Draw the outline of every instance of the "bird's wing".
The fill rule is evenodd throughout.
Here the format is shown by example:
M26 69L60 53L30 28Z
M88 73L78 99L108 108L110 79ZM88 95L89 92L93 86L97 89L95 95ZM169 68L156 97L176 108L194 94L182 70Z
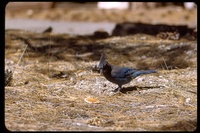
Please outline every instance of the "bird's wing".
M125 67L123 67L113 66L112 69L111 75L116 78L128 78L132 76L132 74L136 72L137 70Z
M142 74L156 73L156 70L141 70L139 71L140 70L137 71L132 74L132 78L134 78Z

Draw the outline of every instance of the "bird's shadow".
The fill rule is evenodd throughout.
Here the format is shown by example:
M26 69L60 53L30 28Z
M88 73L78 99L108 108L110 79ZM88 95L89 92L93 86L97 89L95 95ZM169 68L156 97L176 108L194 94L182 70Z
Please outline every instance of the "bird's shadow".
M137 86L133 86L129 87L123 88L119 91L122 93L127 93L128 92L137 90L138 92L140 90L144 90L156 88L161 88L161 86L147 86L143 87Z

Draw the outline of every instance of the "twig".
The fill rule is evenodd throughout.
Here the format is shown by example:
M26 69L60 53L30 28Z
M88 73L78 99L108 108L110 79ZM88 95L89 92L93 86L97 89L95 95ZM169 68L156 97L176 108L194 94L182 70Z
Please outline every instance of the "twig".
M23 52L20 57L19 61L18 62L17 64L18 66L26 50L28 45L26 43L26 45Z
M9 83L10 85L10 83L12 79L13 74L16 68L19 64L26 50L28 45L26 44L25 48L24 48L23 52L20 57L20 58L13 71L10 71L6 70L5 73L5 85L6 87Z
M169 70L165 60L163 59L165 58L162 58L164 62L165 66L167 69L168 70Z
M14 69L13 72L13 74L16 68L19 64L26 50L28 45L26 43L26 45L21 55L19 60Z

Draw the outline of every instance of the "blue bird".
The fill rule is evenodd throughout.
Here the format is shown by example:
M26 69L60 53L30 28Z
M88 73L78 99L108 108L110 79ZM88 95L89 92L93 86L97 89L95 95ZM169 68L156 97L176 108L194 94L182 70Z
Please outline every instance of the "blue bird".
M126 67L122 67L109 64L105 59L103 53L101 55L100 61L98 67L100 71L100 74L104 74L102 75L109 81L113 83L118 85L118 88L113 91L121 91L122 87L122 85L126 84L130 82L131 82L131 80L142 74L156 73L156 70L139 70Z

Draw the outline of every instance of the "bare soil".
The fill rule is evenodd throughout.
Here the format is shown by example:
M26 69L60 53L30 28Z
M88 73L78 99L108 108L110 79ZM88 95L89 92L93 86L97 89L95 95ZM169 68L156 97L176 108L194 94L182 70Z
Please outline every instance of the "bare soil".
M120 37L108 36L109 37L98 38L93 35L73 36L69 34L38 33L22 30L11 30L7 29L5 33L6 38L5 51L5 68L13 71L12 81L5 88L5 124L7 129L13 131L115 131L194 131L197 127L197 41L188 39L183 37L178 40L174 40L162 39L152 35L139 34ZM60 19L68 21L76 21L97 22L104 21L121 22L121 20L134 22L142 19L146 22L151 24L156 21L162 22L166 24L185 24L189 26L195 27L197 16L196 9L188 10L179 7L172 6L146 10L146 8L132 11L104 10L92 9L93 11L82 8L80 10L74 9L53 8L33 11L32 15L27 16L27 9L20 9L18 13L7 10L6 17L17 18ZM140 69L157 69L157 73L146 75L141 75L128 84L124 85L122 92L112 92L118 86L110 82L100 75L97 69L101 53L104 53L108 62L115 65L124 66ZM89 97L99 100L99 103L89 103L84 100ZM152 12L157 13L152 16Z

